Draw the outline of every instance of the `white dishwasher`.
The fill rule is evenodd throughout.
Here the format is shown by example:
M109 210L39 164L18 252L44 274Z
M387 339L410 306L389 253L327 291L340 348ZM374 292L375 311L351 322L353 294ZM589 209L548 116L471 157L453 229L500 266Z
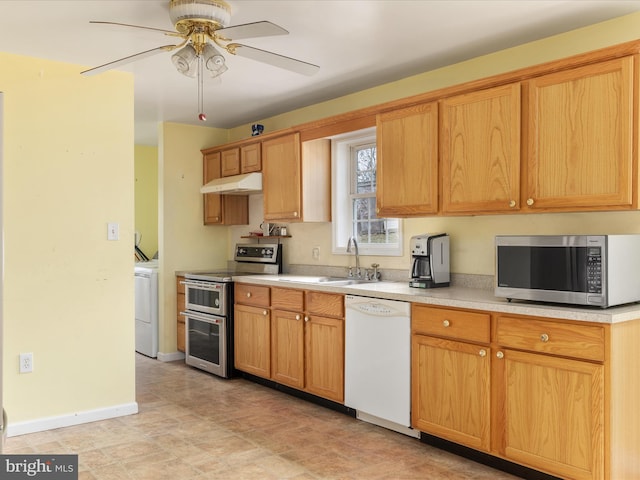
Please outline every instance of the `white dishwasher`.
M410 427L411 400L410 365L411 336L410 331L410 303L406 302L346 295L345 302L345 405L356 410L356 418L417 438L421 434Z

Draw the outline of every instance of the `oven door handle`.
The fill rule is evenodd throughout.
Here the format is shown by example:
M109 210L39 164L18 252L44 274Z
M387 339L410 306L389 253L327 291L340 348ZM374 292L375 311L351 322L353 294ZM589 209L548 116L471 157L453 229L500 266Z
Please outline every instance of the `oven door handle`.
M204 321L210 323L219 324L219 325L224 323L224 317L220 317L211 315L201 314L196 312L190 311L180 311L180 315L198 320Z

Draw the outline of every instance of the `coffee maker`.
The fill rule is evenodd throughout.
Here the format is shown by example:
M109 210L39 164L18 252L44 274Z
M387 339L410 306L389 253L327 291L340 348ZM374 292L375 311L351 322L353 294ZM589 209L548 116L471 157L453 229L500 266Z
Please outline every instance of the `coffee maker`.
M411 280L408 286L418 288L425 288L447 287L450 285L449 254L449 236L445 233L438 234L424 234L412 237L410 241L410 247L412 258Z

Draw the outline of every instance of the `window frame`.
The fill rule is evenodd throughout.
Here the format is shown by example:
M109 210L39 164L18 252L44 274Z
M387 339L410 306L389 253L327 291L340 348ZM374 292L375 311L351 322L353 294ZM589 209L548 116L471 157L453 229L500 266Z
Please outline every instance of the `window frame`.
M376 127L361 130L331 137L332 189L332 254L352 254L346 252L347 243L349 238L353 233L354 224L352 198L366 196L362 194L352 193L352 187L356 192L355 183L355 167L352 163L356 161L351 150L359 147L376 143ZM397 244L381 244L366 243L358 244L360 255L379 256L403 256L402 218L388 219L397 222L398 238Z

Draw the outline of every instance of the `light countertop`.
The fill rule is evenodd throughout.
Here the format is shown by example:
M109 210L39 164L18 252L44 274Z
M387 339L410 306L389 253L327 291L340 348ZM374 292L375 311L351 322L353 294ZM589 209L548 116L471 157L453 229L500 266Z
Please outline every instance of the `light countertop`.
M505 298L496 297L492 291L461 287L447 287L431 289L422 289L409 287L408 282L395 282L385 281L344 285L329 285L321 283L307 283L283 281L288 275L240 275L232 277L235 282L299 289L305 289L377 298L405 301L439 306L463 308L493 312L525 315L610 324L640 319L640 303L604 309L596 307L569 306L521 301L508 302Z

